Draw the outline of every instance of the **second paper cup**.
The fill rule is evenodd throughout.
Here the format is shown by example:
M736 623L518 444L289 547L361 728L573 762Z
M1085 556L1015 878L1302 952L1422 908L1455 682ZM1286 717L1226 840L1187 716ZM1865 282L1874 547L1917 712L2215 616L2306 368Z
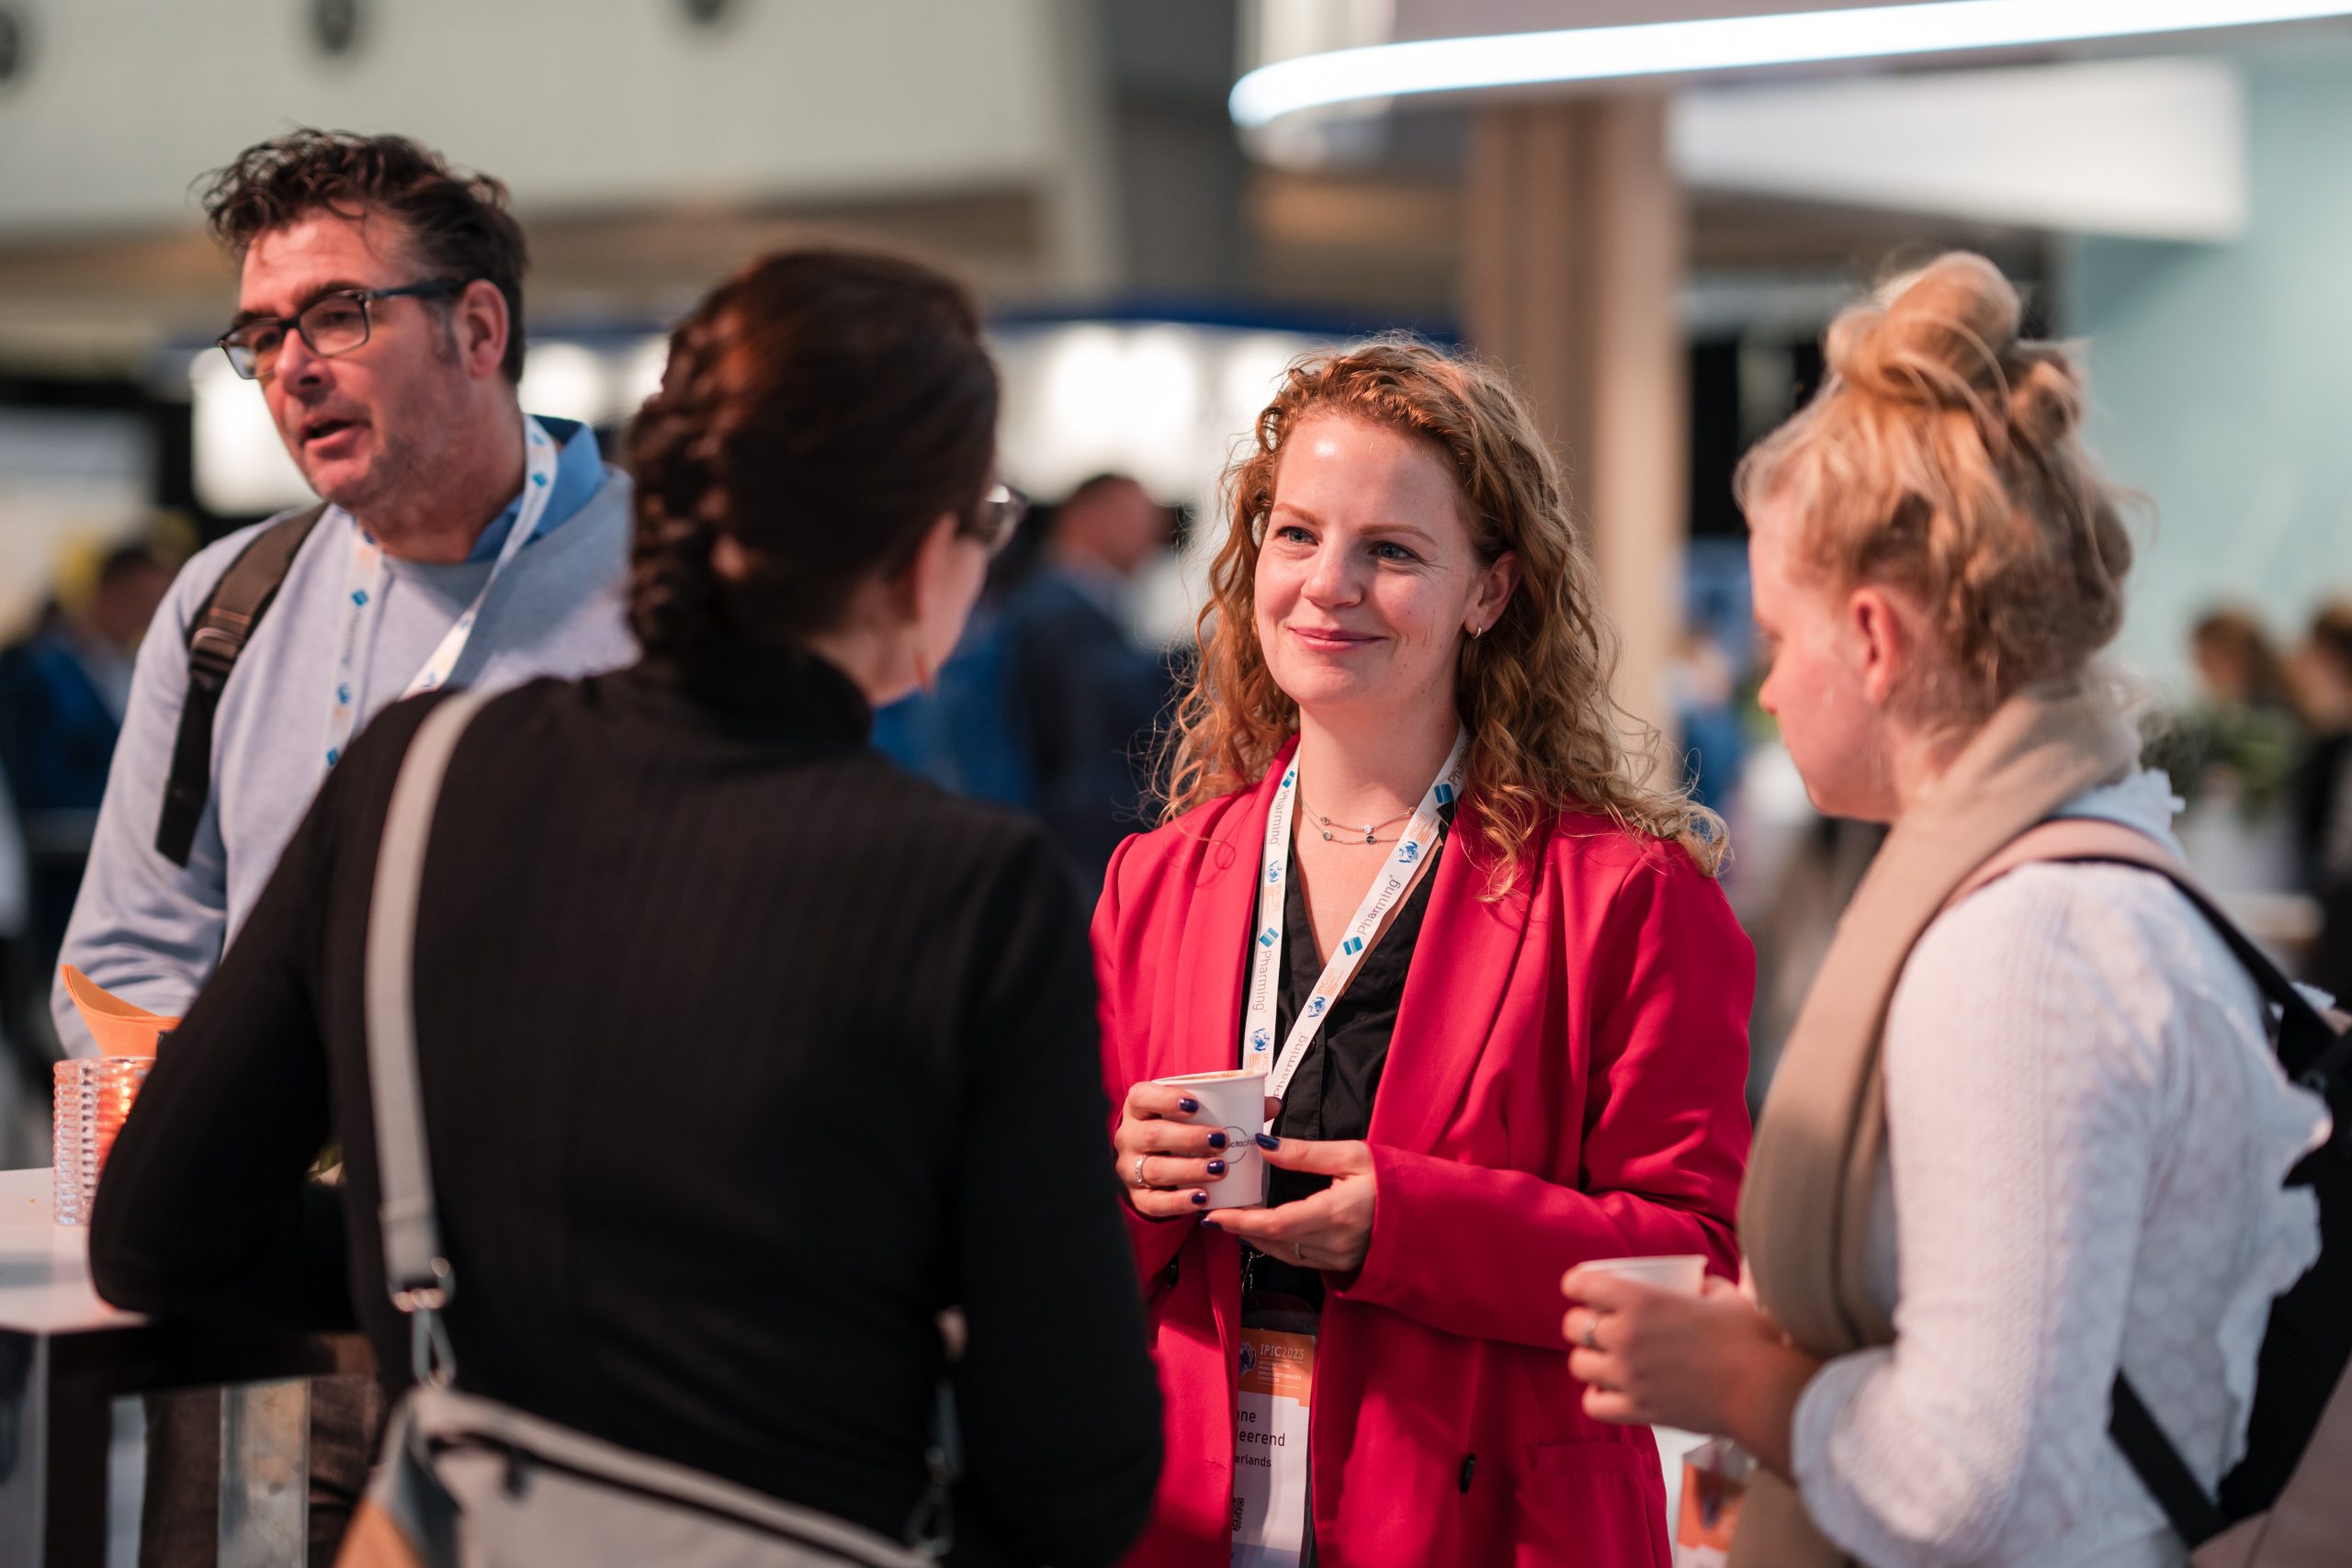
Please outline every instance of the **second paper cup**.
M1706 1260L1702 1255L1670 1255L1649 1257L1628 1257L1588 1261L1580 1267L1634 1280L1639 1282L1687 1295L1701 1294L1703 1285Z

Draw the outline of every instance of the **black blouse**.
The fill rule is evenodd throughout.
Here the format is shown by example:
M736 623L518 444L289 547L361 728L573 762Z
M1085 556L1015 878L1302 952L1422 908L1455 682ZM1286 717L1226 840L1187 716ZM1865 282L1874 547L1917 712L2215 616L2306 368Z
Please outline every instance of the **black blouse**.
M1366 1138L1408 972L1450 827L1449 810L1430 854L1429 868L1408 896L1381 940L1371 948L1309 1044L1273 1126L1278 1137L1343 1141ZM1283 968L1277 990L1277 1042L1286 1042L1299 1012L1319 979L1327 959L1318 952L1294 849L1285 900ZM1249 1288L1292 1296L1319 1309L1324 1293L1321 1273L1265 1254L1250 1261ZM1272 1206L1308 1197L1329 1186L1329 1178L1275 1168L1269 1173L1268 1203Z

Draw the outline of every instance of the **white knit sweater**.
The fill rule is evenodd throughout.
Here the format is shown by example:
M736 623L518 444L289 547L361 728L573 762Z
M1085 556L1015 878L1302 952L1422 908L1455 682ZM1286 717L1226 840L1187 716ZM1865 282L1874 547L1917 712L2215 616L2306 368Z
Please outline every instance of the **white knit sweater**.
M2046 865L2015 871L1935 921L1912 953L1893 998L1884 1047L1889 1156L1870 1254L1873 1285L1893 1306L1897 1343L1831 1361L1805 1391L1795 1416L1794 1465L1809 1513L1833 1541L1873 1568L2175 1568L2186 1553L2108 1436L2109 1388L2119 1360L2201 1481L2210 1486L2242 1455L2258 1347L2271 1300L2311 1265L2318 1247L2314 1201L2280 1180L2327 1126L2318 1099L2287 1084L2267 1045L2258 992L2212 930L2162 877L2125 867ZM2151 773L2077 800L2068 812L2104 816L2166 838L2173 803L2160 775Z

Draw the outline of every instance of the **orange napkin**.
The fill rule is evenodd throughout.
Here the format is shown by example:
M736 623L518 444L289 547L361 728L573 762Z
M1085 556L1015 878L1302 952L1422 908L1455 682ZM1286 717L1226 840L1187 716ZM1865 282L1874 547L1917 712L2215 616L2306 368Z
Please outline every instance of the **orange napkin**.
M68 992L104 1056L153 1057L159 1034L178 1027L180 1018L155 1015L103 989L71 964L60 966Z

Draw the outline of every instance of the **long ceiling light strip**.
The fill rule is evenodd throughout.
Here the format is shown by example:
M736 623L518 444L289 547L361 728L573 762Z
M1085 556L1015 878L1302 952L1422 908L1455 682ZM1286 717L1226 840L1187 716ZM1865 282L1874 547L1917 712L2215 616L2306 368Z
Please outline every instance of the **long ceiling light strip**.
M2352 17L2352 4L2314 0L1939 0L1932 3L1430 39L1340 50L1269 63L1244 75L1230 93L1229 111L1237 125L1257 128L1290 113L1360 100L1434 93L2028 47Z

